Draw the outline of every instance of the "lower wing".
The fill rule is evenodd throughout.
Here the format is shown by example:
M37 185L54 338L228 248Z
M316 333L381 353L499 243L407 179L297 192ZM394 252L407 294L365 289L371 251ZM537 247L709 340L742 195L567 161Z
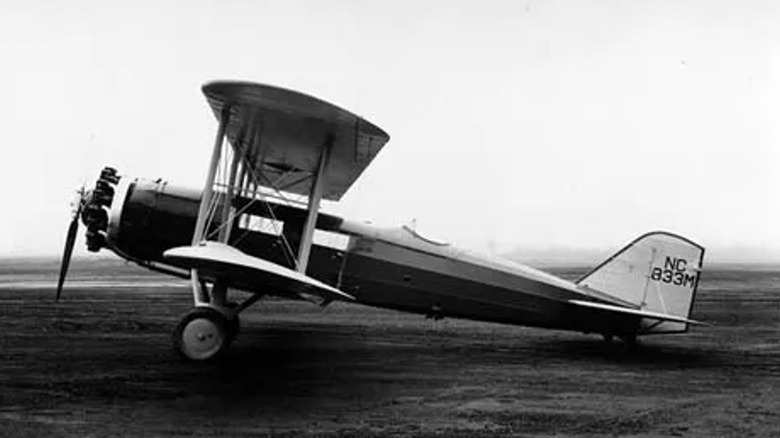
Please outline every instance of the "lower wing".
M317 296L328 302L334 300L355 300L352 296L302 273L263 259L250 256L231 246L215 242L206 242L197 246L178 247L165 251L164 257L176 265L191 269L197 269L200 276L215 281L219 279L224 280L232 287L253 292L281 293L283 295L294 295L308 300L311 295Z

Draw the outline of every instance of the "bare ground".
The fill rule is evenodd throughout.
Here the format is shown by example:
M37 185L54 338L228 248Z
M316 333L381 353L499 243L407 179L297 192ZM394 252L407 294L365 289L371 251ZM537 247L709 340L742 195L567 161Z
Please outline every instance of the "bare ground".
M78 263L62 302L53 303L55 264L5 261L0 264L0 436L60 437L101 436L612 436L780 437L780 270L723 269L706 271L693 316L715 324L684 335L645 338L637 349L605 344L595 336L453 320L433 322L418 316L337 303L324 310L307 303L264 301L244 314L242 334L222 363L194 365L179 362L171 350L171 329L191 304L187 287L118 262Z

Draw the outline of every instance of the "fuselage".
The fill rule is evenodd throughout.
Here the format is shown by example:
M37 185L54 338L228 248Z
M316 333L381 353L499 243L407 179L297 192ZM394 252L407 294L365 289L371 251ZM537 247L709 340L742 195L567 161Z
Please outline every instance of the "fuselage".
M575 311L567 301L589 295L587 291L570 282L541 271L500 258L478 254L424 238L408 227L382 228L320 213L307 271L308 275L352 295L361 304L429 315L433 317L453 317L532 326L594 332L635 324L632 318L593 318L579 309ZM81 215L92 236L91 249L108 248L122 257L148 267L183 273L163 257L163 252L171 248L190 245L201 198L200 191L172 185L164 181L129 180L125 177L112 186L110 199L102 198L101 207L108 217L95 220L96 214ZM243 212L230 225L230 244L247 254L293 268L301 226L306 215L305 209L239 197L233 201L237 211ZM259 284L249 292L275 294ZM216 221L210 227L216 234L222 224Z

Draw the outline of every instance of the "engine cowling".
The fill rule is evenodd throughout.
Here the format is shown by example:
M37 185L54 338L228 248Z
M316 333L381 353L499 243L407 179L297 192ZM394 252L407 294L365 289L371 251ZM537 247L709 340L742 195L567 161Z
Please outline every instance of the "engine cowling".
M199 191L172 185L162 180L131 179L126 176L120 177L114 168L105 167L93 190L85 195L86 201L81 217L87 228L86 237L88 250L93 252L108 248L124 256L151 261L161 261L163 252L168 249L190 244L197 216L201 195Z

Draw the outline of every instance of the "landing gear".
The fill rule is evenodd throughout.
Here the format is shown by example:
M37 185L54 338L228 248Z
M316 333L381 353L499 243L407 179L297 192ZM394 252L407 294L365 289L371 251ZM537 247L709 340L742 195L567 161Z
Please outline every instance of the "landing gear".
M192 361L206 361L213 360L223 355L238 333L238 315L230 318L224 313L212 307L197 307L186 315L177 326L174 332L174 350L184 359Z
M218 281L210 286L200 280L197 274L193 274L193 293L195 304L195 308L185 315L177 326L173 334L173 345L176 352L182 359L195 362L212 361L222 356L240 332L241 328L239 315L244 310L262 298L263 294L254 294L239 303L228 300L228 286L223 282Z

